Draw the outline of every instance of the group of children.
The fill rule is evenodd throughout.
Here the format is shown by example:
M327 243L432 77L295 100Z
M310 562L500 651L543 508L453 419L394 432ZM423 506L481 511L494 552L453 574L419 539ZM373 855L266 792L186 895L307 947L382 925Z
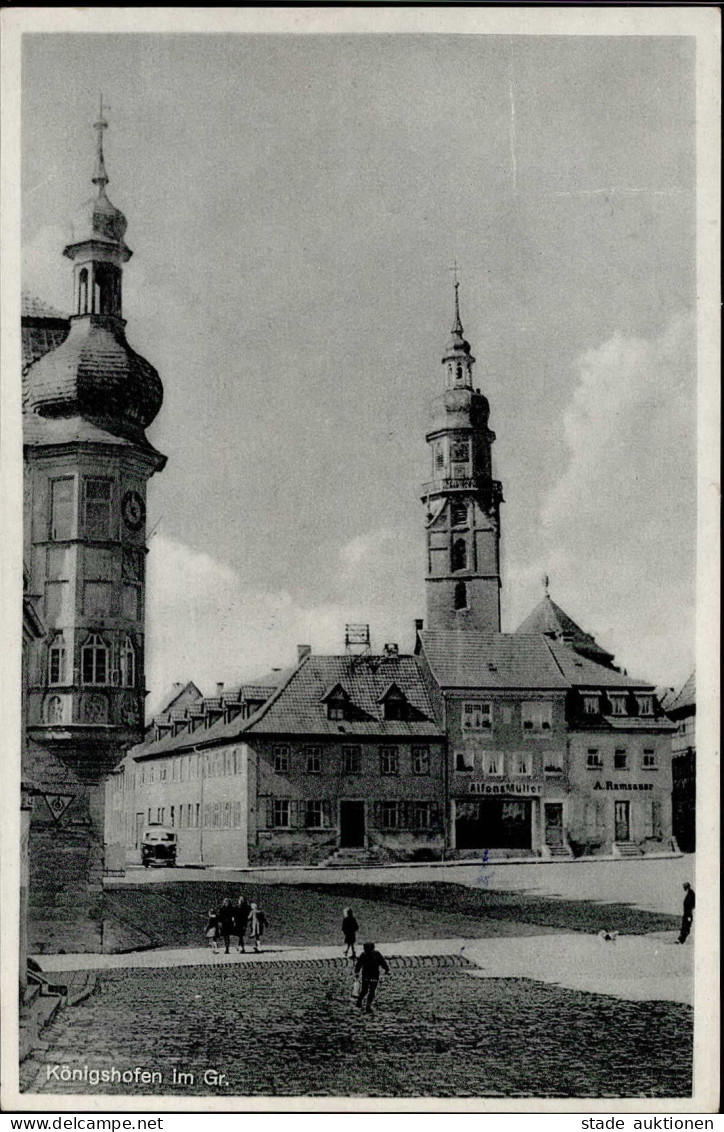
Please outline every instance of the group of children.
M224 899L218 911L210 910L205 933L213 953L220 954L220 942L224 943L224 953L229 955L231 936L238 938L237 950L244 953L246 937L252 942L254 953L261 950L260 941L268 922L265 914L256 903L251 903L242 895L235 906L230 899ZM359 926L350 907L343 912L342 929L345 944L344 957L350 956L354 964L355 980L353 994L357 1006L366 1013L371 1013L381 969L389 975L389 968L384 958L375 948L375 944L367 941L358 957L356 950L356 939Z
M253 946L253 950L258 953L261 949L260 941L268 922L265 913L254 903L250 903L245 896L241 896L235 906L229 898L223 900L219 911L210 910L205 935L213 953L220 953L220 942L224 943L224 953L229 955L231 936L238 938L237 951L245 952L245 939L247 935Z

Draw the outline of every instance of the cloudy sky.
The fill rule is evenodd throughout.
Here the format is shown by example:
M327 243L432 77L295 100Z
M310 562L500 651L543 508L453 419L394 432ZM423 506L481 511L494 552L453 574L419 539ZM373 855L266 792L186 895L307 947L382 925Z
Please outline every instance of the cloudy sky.
M50 303L69 309L70 265L61 255L72 213L90 193L98 91L110 104L106 149L110 198L126 212L133 259L126 269L124 302L129 342L160 369L165 405L148 435L168 457L167 469L149 484L148 678L154 701L173 680L194 679L205 690L291 662L297 641L339 652L347 620L370 622L375 646L392 639L411 649L413 619L424 614L424 534L419 489L429 467L424 436L428 404L442 382L441 358L452 317L451 262L460 263L462 320L477 359L476 382L490 399L496 473L503 483L503 628L513 630L541 596L541 575L550 574L552 597L633 673L669 685L685 679L694 660L695 474L694 40L685 37L124 35L26 35L23 62L23 284Z

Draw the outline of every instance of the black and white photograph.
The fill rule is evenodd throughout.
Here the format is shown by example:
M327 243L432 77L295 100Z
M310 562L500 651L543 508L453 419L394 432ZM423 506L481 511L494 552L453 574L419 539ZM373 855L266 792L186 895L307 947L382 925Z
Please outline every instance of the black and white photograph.
M490 1111L716 1111L718 598L717 167L718 66L719 11L694 9L438 9L103 9L5 12L3 286L3 626L4 1008L4 1106L20 1109L253 1111L256 1107Z

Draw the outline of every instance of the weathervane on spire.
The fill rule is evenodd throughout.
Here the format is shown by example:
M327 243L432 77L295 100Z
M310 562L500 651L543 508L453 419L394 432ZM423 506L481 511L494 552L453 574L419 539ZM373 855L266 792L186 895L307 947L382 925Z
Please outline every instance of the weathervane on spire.
M455 298L455 321L452 329L452 333L462 336L463 330L460 317L459 308L459 281L457 260L455 259L453 265L450 269L453 273Z
M109 179L107 175L104 162L103 143L103 131L108 128L108 124L104 117L104 109L103 96L101 92L100 99L100 108L99 119L94 123L94 127L97 131L97 150L96 169L92 181L99 186L99 190L102 194ZM105 110L111 109L107 104Z

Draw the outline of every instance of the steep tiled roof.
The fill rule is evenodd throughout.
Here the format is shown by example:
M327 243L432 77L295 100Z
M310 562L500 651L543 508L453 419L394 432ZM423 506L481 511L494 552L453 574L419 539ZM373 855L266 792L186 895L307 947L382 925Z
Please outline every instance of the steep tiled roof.
M602 663L608 663L613 660L613 656L600 646L593 637L582 629L546 594L536 607L521 624L515 632L519 634L542 633L555 639L565 640L575 649Z
M21 317L27 318L61 320L67 322L68 320L68 315L60 311L31 293L23 289L21 299Z
M475 688L566 689L569 685L550 652L546 638L540 634L501 634L454 630L448 631L426 630L419 634L424 654L437 681L444 688Z
M22 356L23 373L34 362L61 344L67 335L70 323L67 316L25 290L21 300Z
M653 685L647 681L634 679L610 667L598 664L574 651L570 646L563 643L546 639L549 649L567 680L575 687L589 687L593 689L599 687L629 689L636 688L640 690L653 691Z
M270 734L302 734L426 736L443 734L435 721L417 660L411 656L320 656L308 655L287 680L258 712L248 720L236 719L206 737L210 740L235 738L244 732ZM384 720L384 706L380 699L394 680L409 705L408 718L401 720ZM324 696L338 682L349 695L348 717L344 721L330 720Z
M670 713L682 711L696 706L696 687L695 672L694 670L680 690L671 698L666 703L666 710Z
M203 700L203 694L192 680L185 683L175 683L162 699L160 704L149 716L149 722L162 716L171 709L182 699L184 706L188 706L193 702L197 702Z

